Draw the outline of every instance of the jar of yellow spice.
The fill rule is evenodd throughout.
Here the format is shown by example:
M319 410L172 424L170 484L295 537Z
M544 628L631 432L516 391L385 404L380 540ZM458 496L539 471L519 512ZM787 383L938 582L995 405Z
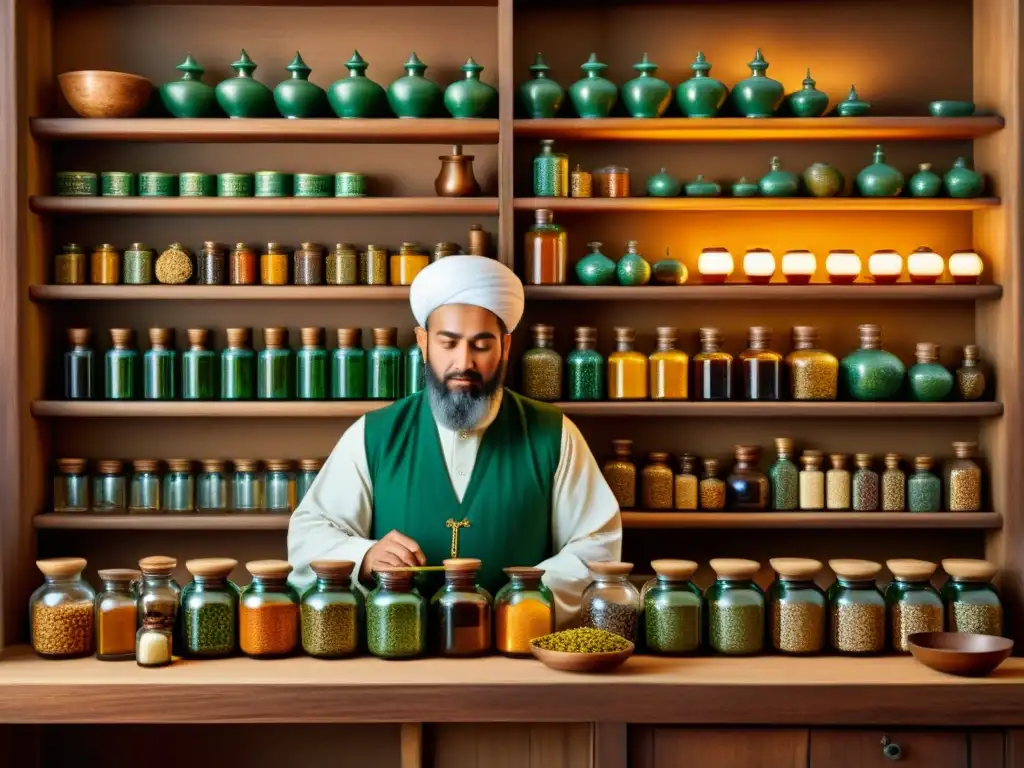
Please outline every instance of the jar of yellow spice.
M543 569L529 567L510 567L503 570L510 580L497 594L494 604L495 626L495 646L502 655L526 657L531 655L530 642L555 630L555 617L554 600L552 594L542 582Z

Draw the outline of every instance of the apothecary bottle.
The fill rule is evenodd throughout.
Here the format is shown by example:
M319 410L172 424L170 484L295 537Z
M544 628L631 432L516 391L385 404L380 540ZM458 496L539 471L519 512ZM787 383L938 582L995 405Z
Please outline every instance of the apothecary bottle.
M822 564L817 560L801 558L773 558L770 563L777 576L776 580L769 589L769 630L772 646L778 652L797 655L817 654L824 650L826 641L827 611L827 599L825 593L814 583L814 578L822 569Z
M934 461L931 456L916 456L914 460L915 472L908 478L906 487L907 509L911 512L939 512L941 507L941 480L933 473Z
M361 330L357 328L338 328L337 333L338 347L332 352L331 376L331 398L336 399L363 399L366 395L367 374L366 369L366 354L361 345Z
M701 481L699 486L700 496L700 508L704 510L724 510L726 505L726 483L717 477L718 469L718 460L709 458L704 460L704 470L705 476Z
M142 574L141 580L137 588L137 605L140 620L155 619L164 622L173 631L175 647L179 645L181 636L181 619L180 608L181 588L173 577L173 571L177 565L177 561L174 557L160 556L151 556L140 559L138 566Z
M55 512L82 512L89 511L89 478L86 472L86 460L78 458L57 459L57 471L54 476L53 483L53 508Z
M373 346L367 356L367 395L368 399L391 400L400 398L402 390L402 354L397 345L397 327L373 328Z
M799 487L800 509L804 511L822 511L825 507L825 475L821 468L823 457L820 451L810 450L805 450L801 457L803 467L799 474Z
M982 480L981 469L973 459L977 449L977 442L953 442L953 449L955 458L946 464L945 475L946 496L950 512L962 512L977 511L981 510Z
M286 400L293 399L295 394L294 377L295 365L291 351L287 344L287 328L264 328L264 349L260 351L258 356L257 391L257 398L261 400Z
M316 458L314 459L300 459L298 463L299 470L296 475L295 494L295 503L297 508L314 483L324 463L323 459Z
M295 509L295 475L293 471L293 461L284 459L268 459L265 463L266 468L265 481L265 495L264 506L267 511L278 512L286 512Z
M903 511L908 509L906 502L906 476L900 465L901 455L893 453L887 453L884 458L886 468L882 475L881 482L881 511Z
M403 378L402 396L407 396L418 393L426 388L426 371L422 351L418 343L414 341L404 352L402 364Z
M64 355L64 397L68 400L91 400L94 396L94 354L89 345L91 334L91 330L87 328L70 328L67 332L69 346Z
M536 324L531 327L534 347L523 354L522 363L523 394L530 398L542 401L553 402L562 399L562 358L554 349L554 327L550 325Z
M929 581L937 567L934 563L911 559L888 560L886 564L894 577L884 593L888 608L892 651L907 653L911 650L907 641L910 635L922 632L942 632L944 627L944 607L942 598Z
M555 631L555 608L553 595L542 581L544 570L530 567L509 567L502 570L509 578L509 582L499 590L494 600L494 624L495 648L501 654L512 657L530 657L532 653L530 644L535 639Z
M650 376L651 400L685 400L688 396L689 360L685 352L676 348L678 329L673 327L657 327L657 349L650 355Z
M862 453L856 453L855 458L856 470L853 474L851 481L852 489L852 510L857 511L875 511L879 509L879 475L872 468L873 458L870 454Z
M301 347L296 354L296 397L301 400L324 400L327 395L327 353L322 344L323 329L318 327L300 328Z
M190 347L182 352L182 397L186 400L214 400L218 394L217 379L217 353L206 346L209 336L208 329L190 328L187 332Z
M986 379L979 362L978 346L972 344L964 347L962 365L956 371L957 390L960 398L966 401L978 400L984 395L986 388Z
M427 603L415 587L412 573L378 568L375 573L377 581L376 586L366 598L366 625L367 647L370 654L385 659L404 659L420 657L426 652L427 640Z
M326 282L330 285L357 285L359 275L359 257L355 246L350 243L337 243L331 253L327 255L326 266Z
M37 566L44 576L44 583L32 593L29 604L31 643L35 653L44 658L67 659L92 655L94 648L94 590L81 576L88 562L81 558L57 558L37 561Z
M252 400L255 394L256 362L255 352L248 346L249 332L247 328L228 328L226 332L227 338L227 347L221 352L221 400Z
M113 347L107 351L105 358L105 398L109 400L131 400L137 398L140 377L139 370L138 351L131 346L132 330L123 328L110 329Z
M648 397L648 361L646 356L634 349L635 333L633 329L628 327L615 327L616 349L608 358L608 372L607 383L609 399L642 400Z
M257 256L254 250L244 243L237 243L229 254L229 284L234 285L255 285L258 279Z
M90 258L90 282L94 285L115 285L120 283L120 255L110 243L97 245Z
M351 587L351 579L355 564L351 561L337 560L315 560L309 564L316 577L315 581L303 594L300 601L300 618L302 646L306 654L316 658L340 658L354 655L358 651L364 618L363 599Z
M703 642L704 602L702 591L690 580L698 567L696 562L684 560L653 560L651 566L657 576L645 587L643 599L644 631L645 647L652 653L666 655L683 655L699 652Z
M266 252L261 255L260 262L260 282L264 285L287 285L289 275L288 254L284 245L279 243L268 243Z
M896 395L903 383L905 375L905 368L899 358L881 348L882 339L880 326L871 324L859 325L860 341L860 348L849 354L842 360L841 367L845 393L854 400L867 401L880 401L890 399Z
M132 660L135 656L135 642L138 623L138 610L132 586L142 577L140 571L129 569L105 569L97 572L103 583L103 590L96 596L94 613L96 658L100 660L110 661Z
M604 397L605 359L595 348L597 337L596 329L592 327L575 327L576 348L566 357L566 366L568 381L568 401L601 401Z
M668 462L670 457L668 453L658 452L651 452L648 457L648 463L644 468L641 475L642 505L644 509L653 510L668 510L673 509L675 476Z
M614 633L633 643L637 642L638 619L641 607L639 590L628 579L633 567L632 563L616 562L591 562L586 563L594 578L582 593L582 625Z
M483 655L490 650L492 601L491 594L477 583L481 561L473 558L452 558L443 560L445 583L432 597L430 606L433 622L438 631L434 639L434 646L438 654L444 657L466 657Z
M92 510L97 511L111 512L124 511L127 507L127 479L124 473L124 463L119 460L99 460L96 466L96 473L93 478L92 495Z
M674 509L692 511L698 509L699 499L699 480L697 476L697 456L685 452L679 459L680 468L674 479Z
M202 470L198 477L196 485L196 509L201 512L226 512L229 506L228 493L228 480L225 468L226 461L217 459L202 460Z
M946 631L1001 636L1004 628L1004 612L1001 597L991 582L997 571L995 565L985 560L963 559L944 559L941 565L949 576L940 593L944 601L946 620Z
M849 510L851 506L852 488L852 478L847 466L847 456L843 454L830 454L831 467L826 474L826 508L831 511Z
M810 326L795 326L792 331L794 350L787 355L786 360L789 370L791 396L794 400L807 401L827 401L836 399L839 363L836 357L827 351L816 348L818 337L817 328Z
M148 668L157 668L170 665L173 661L173 656L175 647L173 626L165 619L158 617L142 617L141 626L136 635L136 646L135 658L138 666Z
M726 480L728 505L729 509L736 511L757 511L767 509L770 491L768 478L758 469L760 447L752 445L736 445L735 450L735 465Z
M226 257L224 245L213 241L206 241L197 256L196 283L200 285L222 285L226 283L227 271L225 267Z
M535 197L567 197L569 192L568 155L554 151L554 140L540 140L541 150L533 159L533 189Z
M954 377L939 361L939 345L926 342L916 344L916 364L911 367L908 373L908 379L912 396L915 400L923 402L931 402L945 400L954 387Z
M195 481L192 469L192 461L188 459L167 459L167 469L163 481L163 508L169 512L178 512L193 511L195 507Z
M238 647L238 617L239 590L228 578L237 565L237 560L229 558L201 558L186 561L186 568L193 577L192 581L183 588L181 595L182 634L183 642L182 654L190 658L223 658L236 654Z
M293 259L293 266L294 284L305 286L321 285L324 281L324 247L316 243L307 242L301 244L300 249L294 252Z
M771 508L776 511L792 511L797 509L799 505L800 481L800 473L794 461L794 441L790 438L779 437L774 440L777 456L776 461L768 471L772 493L772 501Z
M239 600L239 646L243 654L255 658L273 658L287 656L293 653L299 645L299 597L286 579L293 568L286 561L276 560L249 561L245 566L252 578L250 584L243 588Z
M172 330L164 328L150 328L148 332L151 346L143 355L143 365L144 399L149 400L173 400L176 396L176 382L177 378L176 365L177 353L173 346Z
M782 383L782 369L783 359L782 355L769 349L772 336L771 329L758 326L749 328L748 347L738 357L741 373L743 400L772 401L781 399Z
M835 559L829 561L829 566L836 575L836 580L828 590L830 647L838 653L856 655L878 654L884 652L886 645L887 608L885 598L875 582L882 565L871 561L850 559Z
M603 468L603 473L606 481L611 489L620 509L630 510L636 507L636 488L637 472L635 464L631 461L632 441L624 439L612 440L615 458L605 462Z
M155 512L161 510L161 479L158 472L159 462L155 460L140 459L132 462L133 473L129 490L129 511L136 512Z
M761 565L752 560L717 558L710 561L710 565L716 574L716 581L707 590L706 597L709 633L708 644L713 651L727 655L747 655L759 653L763 648L765 636L765 601L763 593L753 580Z
M416 244L411 242L402 242L399 253L390 256L390 284L397 286L406 286L411 285L416 276L430 264L430 257L420 249Z
M732 386L733 376L732 367L733 359L731 355L721 350L723 338L720 329L707 327L700 329L701 351L692 359L694 384L693 399L701 401L716 401L732 399Z
M62 246L61 253L55 257L54 282L58 285L83 285L87 283L86 257L82 245L72 243Z
M232 477L231 493L233 509L240 511L258 511L264 509L264 478L259 461L244 459L235 459L233 463L234 467L234 473Z
M565 284L568 258L567 236L564 228L552 222L552 210L538 209L535 213L535 223L526 234L524 250L526 271L525 283L529 285L558 285Z

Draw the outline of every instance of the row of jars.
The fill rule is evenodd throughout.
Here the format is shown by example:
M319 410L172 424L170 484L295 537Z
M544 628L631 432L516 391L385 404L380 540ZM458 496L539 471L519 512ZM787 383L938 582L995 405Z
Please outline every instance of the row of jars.
M716 401L736 399L762 401L791 400L834 400L841 395L852 400L875 401L902 398L919 401L977 400L986 393L986 381L976 345L965 345L962 364L953 373L939 361L940 346L926 341L916 344L916 363L908 370L898 357L882 348L881 327L868 324L859 326L860 347L839 361L833 354L817 347L818 330L808 325L792 328L793 350L786 356L771 349L772 330L761 326L749 328L748 347L735 358L723 350L723 334L718 328L700 328L701 351L691 357L678 348L679 329L672 327L657 327L657 347L649 356L635 349L635 329L627 327L615 327L616 350L605 359L596 349L598 332L592 327L575 327L575 349L564 359L554 348L555 328L547 324L532 325L533 345L522 357L522 394L542 401L646 400L681 400Z
M102 374L96 370L95 353L90 345L91 329L84 328L67 329L69 347L64 356L64 398L70 400L106 399L111 400L284 400L369 399L392 400L421 391L425 385L425 370L419 345L415 344L403 351L397 347L397 328L373 328L373 348L363 350L361 328L337 328L337 347L329 353L324 345L324 328L300 328L301 347L295 352L288 345L288 331L284 328L263 328L264 348L257 353L249 344L249 328L227 328L227 347L220 352L208 348L211 331L204 329L188 328L189 347L180 352L174 348L172 328L149 328L150 348L141 354L133 345L133 330L124 328L109 329L112 345L102 358Z
M949 559L941 561L949 577L940 592L930 581L937 568L934 563L909 559L888 560L886 564L894 577L883 593L875 582L882 565L864 560L830 560L828 564L837 577L826 593L814 582L823 567L819 561L801 558L777 558L769 560L776 578L766 592L753 581L761 563L742 559L711 559L717 580L703 593L691 579L699 565L685 560L655 560L651 564L657 576L638 590L630 580L631 563L589 563L594 579L582 596L583 625L613 632L656 654L693 654L705 649L726 655L751 655L768 649L785 654L820 654L827 649L844 654L877 654L885 651L908 652L912 634L944 631L1003 635L1003 609L1000 596L991 583L997 568L983 560Z
M759 469L760 447L753 445L735 446L735 465L723 481L720 477L719 460L707 457L701 463L695 454L685 453L678 457L678 471L673 471L669 452L652 452L640 473L631 458L632 440L613 440L614 457L603 464L603 473L621 509L667 510L802 511L972 512L982 509L982 470L974 460L977 444L973 442L953 442L954 459L944 463L941 479L935 458L919 454L912 459L913 473L906 474L900 454L886 453L883 472L876 471L876 458L868 453L854 453L855 471L848 469L848 454L829 453L831 468L824 470L825 455L819 450L804 450L799 459L802 468L797 467L793 439L776 438L777 459L766 474Z
M95 654L101 660L135 659L146 666L142 646L148 620L159 620L175 655L190 658L221 658L239 653L259 658L286 657L301 650L316 658L340 658L364 651L385 659L415 658L432 653L453 657L483 655L493 649L508 656L530 656L530 641L554 630L555 608L552 594L542 583L543 571L535 568L506 568L509 581L494 597L476 583L481 561L472 559L444 560L445 583L428 602L419 591L415 575L408 570L377 571L377 585L365 598L351 587L353 561L322 560L311 563L317 580L301 595L287 582L291 566L282 560L249 561L250 584L240 590L228 577L238 562L224 557L189 560L186 565L194 580L182 589L171 575L177 561L164 556L141 559L138 570L122 569L99 571L104 587L99 596L81 576L87 562L77 557L38 561L46 581L30 598L32 648L46 658L71 658Z
M367 180L364 174L352 172L337 172L333 174L305 173L287 173L278 171L236 172L217 173L145 171L137 173L122 171L104 171L98 174L88 171L62 171L55 174L55 189L57 196L152 197L255 197L259 198L302 197L363 197L367 195Z
M199 460L199 472L195 468L197 462L189 459L169 459L164 462L151 459L139 459L130 462L130 475L124 461L115 459L97 460L93 474L89 474L87 460L79 458L62 458L57 460L57 470L53 479L54 512L192 512L262 511L289 512L296 508L314 482L325 461L321 458L293 460L272 458L264 461L248 459L232 459L233 472L228 471L228 461L221 459ZM162 464L166 464L166 471L161 472Z

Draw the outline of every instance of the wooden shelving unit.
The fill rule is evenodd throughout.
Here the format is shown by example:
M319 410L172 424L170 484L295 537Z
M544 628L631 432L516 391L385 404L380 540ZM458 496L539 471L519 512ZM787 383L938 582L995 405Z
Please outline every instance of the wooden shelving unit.
M191 285L171 286L167 285L121 286L87 285L80 286L32 285L29 291L30 299L39 302L87 301L288 301L408 301L410 288L401 286L207 286Z
M514 210L527 210L548 209L556 213L693 212L826 212L834 213L857 212L911 213L916 212L969 212L999 207L1000 199L992 197L965 199L930 198L863 198L847 197L825 198L768 198L760 197L742 198L724 197L702 198L661 198L639 197L617 198L539 198L531 197L514 199Z
M498 211L498 198L378 197L352 198L294 198L152 197L71 197L39 196L31 198L30 206L33 213L59 215L177 215L200 216L316 215L320 216L385 215L425 216L430 215L496 215Z

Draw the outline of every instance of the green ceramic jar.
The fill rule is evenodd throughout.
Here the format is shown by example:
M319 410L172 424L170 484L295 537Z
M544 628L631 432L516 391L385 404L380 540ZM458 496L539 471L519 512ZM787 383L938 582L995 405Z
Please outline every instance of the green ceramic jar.
M283 117L292 119L301 118L313 118L322 116L326 110L326 97L323 89L308 80L311 69L303 60L298 50L294 58L286 68L291 76L277 85L273 93L275 103L278 111Z
M494 87L481 81L480 74L484 69L471 56L461 68L465 77L450 84L444 92L444 104L452 117L462 119L495 117L497 102L497 92Z
M657 118L663 115L671 100L671 88L668 83L654 76L658 68L656 64L650 61L645 51L641 61L633 66L640 75L622 85L622 97L623 103L630 115L635 118Z
M585 73L584 77L572 84L569 90L571 101L579 117L593 119L606 117L610 114L618 99L618 90L614 83L600 75L608 66L598 61L595 53L591 53L588 61L581 65L581 70Z
M712 180L705 180L702 174L698 174L694 180L685 185L686 197L716 197L720 195L721 189L720 185Z
M366 196L366 178L364 174L351 172L340 172L335 174L334 179L334 193L336 197L362 197Z
M758 185L761 195L768 197L792 197L797 196L799 189L799 180L795 173L781 170L781 161L777 156L770 159L770 172L761 178Z
M361 57L357 49L345 65L349 72L348 76L335 81L328 90L327 97L333 111L339 118L368 118L377 117L384 113L387 101L384 89L379 84L364 76L369 64Z
M937 197L942 189L942 178L931 170L933 164L929 163L920 163L918 172L913 175L908 184L910 196L920 198L930 198Z
M331 197L334 190L333 178L329 175L308 173L295 173L293 191L295 197Z
M292 194L293 182L291 174L274 171L255 171L254 176L254 197L286 197Z
M179 174L179 195L183 197L207 197L216 195L216 177L210 174L195 172L183 172Z
M651 279L651 266L638 251L638 241L627 241L627 252L618 262L616 271L619 284L623 286L635 286L646 285Z
M60 196L98 196L98 179L95 173L79 171L56 172L55 178L56 194Z
M856 90L855 86L851 85L850 90L846 99L838 104L836 108L837 114L841 117L857 117L866 115L870 110L870 103L861 100Z
M711 68L703 53L699 51L691 67L694 76L681 83L676 90L677 101L683 113L689 118L709 118L717 116L729 96L729 89L720 81L709 76Z
M842 174L835 168L827 163L821 163L815 162L803 172L802 178L804 186L811 196L821 198L838 196L843 190L846 181Z
M976 198L982 194L984 187L984 181L981 175L971 169L966 158L958 157L954 163L954 167L943 176L943 183L947 194L952 198Z
M535 197L567 197L569 192L568 155L554 151L554 140L540 140L541 152L533 158L533 191Z
M929 103L929 113L934 117L946 118L957 117L968 117L974 115L976 108L974 102L951 100L937 100Z
M681 183L676 179L667 173L666 169L662 168L660 172L648 178L646 186L647 194L652 197L675 197L679 196L682 189Z
M565 92L561 86L549 77L548 73L551 69L546 64L542 54L538 52L533 63L529 68L532 77L521 85L519 89L519 96L525 112L528 117L533 119L552 118L556 116L564 100Z
M129 172L109 171L101 173L101 177L100 188L102 196L109 197L131 197L137 194L135 174Z
M740 115L753 118L771 118L784 98L784 89L782 84L766 75L769 65L765 60L760 49L757 49L754 60L749 63L751 76L734 85L731 96L734 107Z
M655 263L652 268L653 282L664 285L681 285L685 283L688 277L688 271L685 265L677 259L669 258L669 252L666 248L666 258Z
M899 358L881 348L881 330L878 325L867 324L859 326L860 340L861 347L842 359L840 366L841 378L845 392L852 399L862 401L882 401L892 399L899 391L905 378L905 368Z
M939 362L939 346L933 343L921 342L916 345L916 364L911 367L908 373L908 379L912 395L915 400L923 402L932 402L945 400L953 389L954 381L953 374Z
M166 197L178 195L178 178L177 174L162 172L144 172L139 174L139 196Z
M407 74L391 83L387 91L387 100L392 111L398 118L425 118L437 116L442 103L442 93L440 87L424 76L427 66L413 52L404 66Z
M214 88L202 82L203 69L189 53L183 62L175 68L182 73L181 78L162 85L159 90L161 101L168 112L177 118L200 118L218 116L219 110L216 94Z
M238 75L224 80L216 86L216 99L222 110L231 118L257 118L273 116L275 112L274 97L270 89L262 83L254 79L253 74L257 67L243 48L238 60L231 65Z
M802 84L802 89L791 94L787 98L788 107L793 116L803 118L820 117L827 111L829 100L828 95L816 89L816 82L811 76L811 72L808 67L806 76Z
M253 175L246 173L222 173L217 175L217 195L220 197L253 197Z
M878 144L874 152L874 162L860 171L856 181L858 190L863 197L895 197L901 194L904 184L904 177L897 169L885 163L886 157L882 145Z
M739 180L732 185L731 190L733 197L752 197L759 195L759 187L757 183L749 181L744 175Z
M613 285L616 281L616 263L601 252L602 242L591 242L586 245L592 251L576 263L575 271L580 284L588 286Z

